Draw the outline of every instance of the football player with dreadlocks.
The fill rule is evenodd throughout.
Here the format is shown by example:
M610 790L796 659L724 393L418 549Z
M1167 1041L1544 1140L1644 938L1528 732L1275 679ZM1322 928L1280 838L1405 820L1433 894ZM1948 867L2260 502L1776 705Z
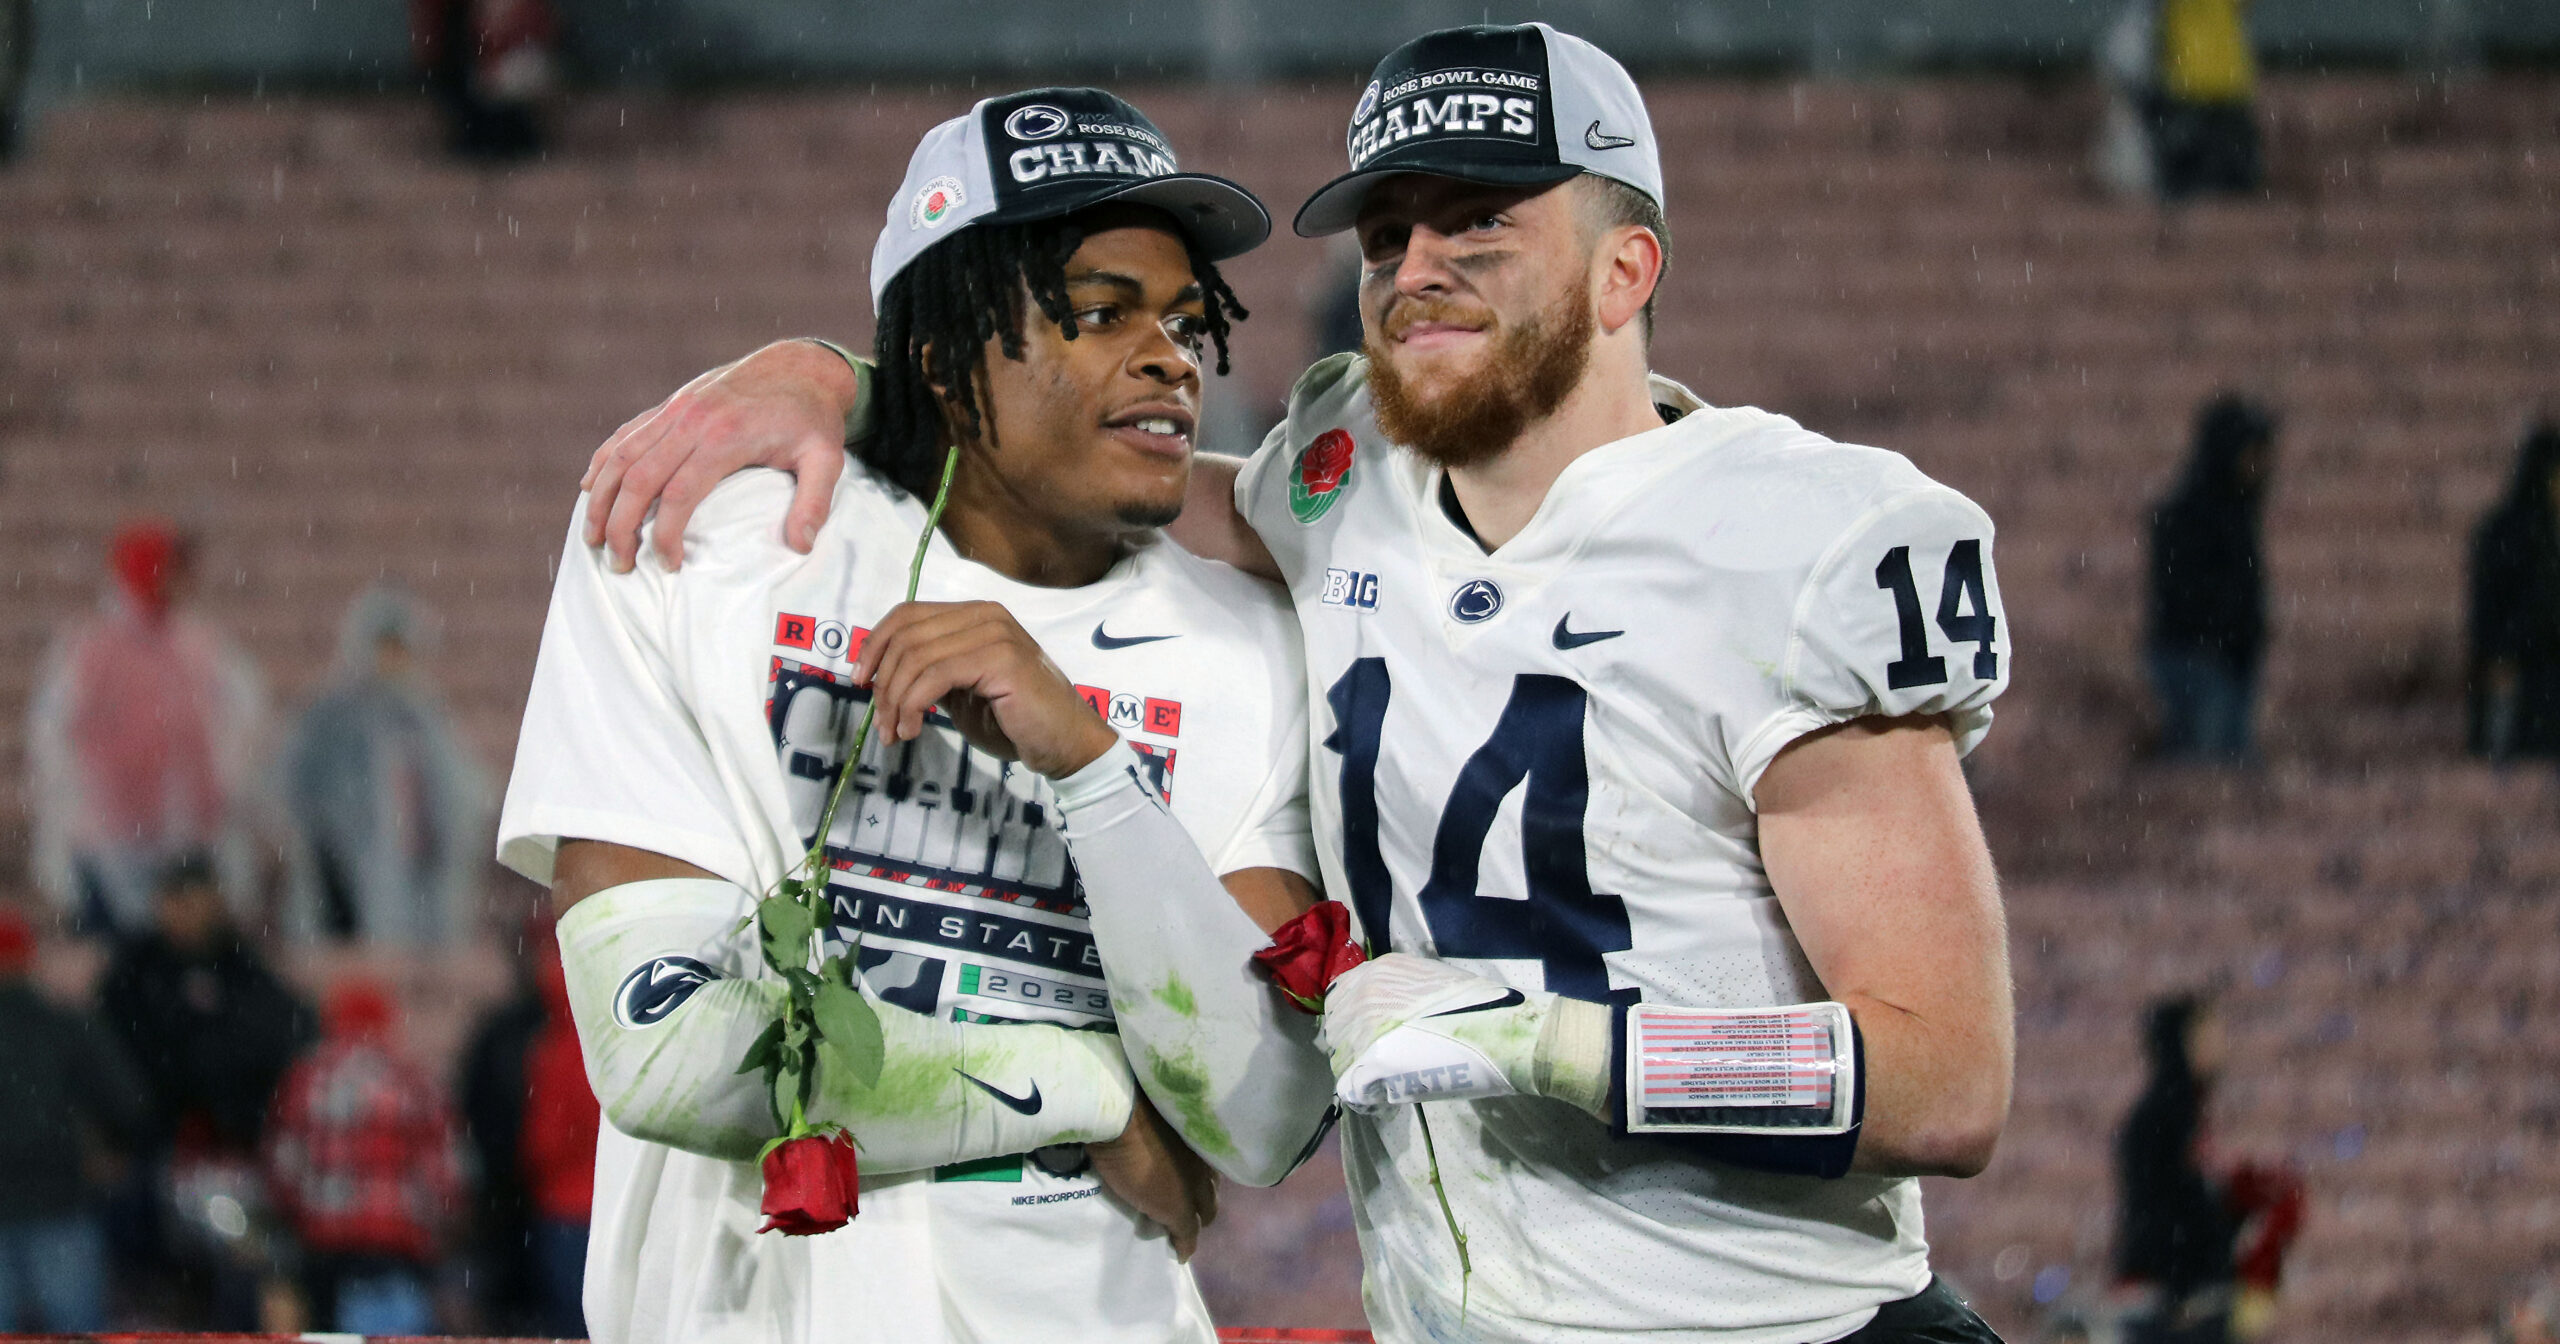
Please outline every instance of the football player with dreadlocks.
M1214 265L1263 241L1268 215L1241 187L1179 170L1164 137L1136 109L1097 89L1041 89L988 100L930 132L916 151L873 257L878 425L834 484L807 554L786 545L771 523L792 487L780 472L743 473L712 490L684 529L692 564L615 566L571 524L501 824L501 858L553 889L579 1036L606 1115L585 1295L599 1341L1063 1339L1208 1342L1214 1333L1183 1261L1215 1194L1201 1159L1247 1183L1276 1182L1313 1146L1334 1088L1311 1027L1251 971L1250 953L1315 899L1304 747L1307 705L1293 621L1276 589L1157 540L1184 501L1203 365L1243 312ZM887 1062L870 1088L820 1066L808 1119L851 1131L868 1185L853 1223L814 1237L758 1236L758 1150L780 1131L760 1078L737 1068L786 992L758 959L747 916L813 843L840 773L855 772L824 840L834 926L881 1018ZM866 705L878 716L859 761L843 759Z
M1833 441L1755 407L1715 407L1652 370L1651 321L1670 252L1662 157L1639 89L1621 65L1587 41L1535 24L1440 29L1388 52L1349 109L1345 171L1297 212L1302 237L1350 232L1360 246L1363 351L1322 360L1297 381L1285 421L1235 475L1204 463L1174 539L1289 585L1309 670L1313 809L1327 893L1348 904L1377 957L1337 979L1323 1000L1371 1325L1381 1341L1507 1344L1906 1344L1997 1339L1929 1266L1917 1176L1974 1174L1988 1162L2006 1117L2012 1076L2012 1014L1999 889L1959 762L1987 732L2013 656L1986 513L1897 454ZM837 433L848 403L740 377L678 399L607 444L593 465L604 542L628 555L660 480L659 533L720 472L751 462L825 475L837 464L790 446Z

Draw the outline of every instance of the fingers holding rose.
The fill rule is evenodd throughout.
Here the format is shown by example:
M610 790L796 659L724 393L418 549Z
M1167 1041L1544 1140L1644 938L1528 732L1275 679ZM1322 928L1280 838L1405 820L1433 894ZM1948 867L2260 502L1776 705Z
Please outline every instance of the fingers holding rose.
M851 671L856 685L868 686L874 696L878 726L888 742L912 741L921 736L929 713L940 706L975 746L1054 778L1069 774L1100 756L1118 739L1005 607L993 602L936 603L910 602L893 609L868 636Z

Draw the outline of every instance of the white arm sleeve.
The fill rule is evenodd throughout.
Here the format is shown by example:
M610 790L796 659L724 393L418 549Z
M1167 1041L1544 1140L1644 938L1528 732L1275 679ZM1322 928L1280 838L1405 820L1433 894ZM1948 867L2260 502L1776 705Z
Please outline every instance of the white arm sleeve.
M1294 1009L1254 968L1250 956L1271 941L1229 895L1190 835L1151 789L1133 750L1123 743L1055 786L1123 1043L1145 1092L1197 1153L1230 1178L1256 1187L1276 1184L1311 1149L1324 1124L1333 1086L1328 1060L1314 1044L1316 1019Z
M750 1160L780 1129L767 1100L763 1074L736 1072L750 1045L781 1010L783 982L761 975L752 932L741 928L755 899L733 883L704 879L662 879L618 886L581 900L559 922L559 940L574 1017L594 1091L615 1128L642 1140L727 1160ZM1107 1034L1040 1024L970 1024L936 1019L875 1000L887 1054L877 1086L863 1090L832 1067L822 1051L809 1118L851 1130L865 1170L891 1174L1019 1153L1049 1145L1114 1139L1126 1128L1135 1095L1118 1044Z

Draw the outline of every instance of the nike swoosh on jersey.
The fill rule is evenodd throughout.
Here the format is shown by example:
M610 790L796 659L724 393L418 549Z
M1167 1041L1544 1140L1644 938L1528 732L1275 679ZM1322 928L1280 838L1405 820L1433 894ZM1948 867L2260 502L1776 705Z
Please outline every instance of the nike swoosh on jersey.
M978 1087L1012 1110L1025 1116L1037 1115L1042 1110L1043 1100L1039 1086L1034 1082L1027 1097L1017 1097L965 1072L955 1069L959 1076Z
M1091 637L1094 648L1105 650L1115 650L1179 637L1171 634L1130 637L1112 637L1105 632L1105 623L1097 623Z
M1561 616L1552 634L1553 646L1559 650L1570 650L1618 637L1626 632L1619 630L1573 632L1568 627L1570 613Z
M1427 1015L1431 1018L1485 1011L1518 1005L1525 1002L1525 995L1515 987L1507 990L1502 996L1488 1001Z
M1588 147L1595 150L1604 150L1634 146L1637 142L1631 138L1604 134L1601 130L1599 121L1595 119L1586 130L1585 142Z

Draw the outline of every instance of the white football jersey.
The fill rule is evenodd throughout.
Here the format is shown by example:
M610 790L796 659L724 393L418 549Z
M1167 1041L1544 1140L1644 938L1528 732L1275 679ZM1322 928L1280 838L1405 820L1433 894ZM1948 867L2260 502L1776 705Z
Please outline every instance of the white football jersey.
M912 497L857 468L847 472L811 556L789 551L779 536L791 479L761 470L729 478L694 515L677 574L646 557L633 574L613 575L570 525L499 831L502 861L546 883L560 837L601 839L673 856L761 894L804 854L868 693L851 687L846 671L869 627L901 600L924 509ZM703 1344L707 1341L1210 1341L1214 1332L1190 1275L1160 1230L1105 1196L1077 1147L865 1181L855 1222L821 1237L758 1235L759 1169L634 1140L606 1126L601 1136L585 1298L592 1333L607 1344ZM1216 873L1271 866L1315 875L1305 798L1305 702L1293 620L1272 587L1166 544L1144 548L1083 589L1028 587L962 558L937 534L925 561L920 599L1000 601L1143 758ZM942 717L915 743L870 743L829 839L837 941L859 923L863 975L880 999L916 1012L1109 1028L1111 1005L1048 781L974 749ZM721 974L765 974L743 932Z
M1655 400L1684 413L1675 423L1601 447L1568 465L1526 528L1490 555L1442 506L1442 471L1386 441L1373 420L1361 359L1343 355L1313 368L1237 486L1237 504L1277 558L1298 612L1310 675L1314 815L1328 894L1349 903L1378 947L1449 959L1501 981L1591 1000L1725 1007L1799 1003L1828 998L1789 929L1759 860L1753 787L1779 749L1814 729L1864 715L1945 714L1965 750L1984 734L2010 653L1984 512L1891 452L1837 444L1762 410L1712 408L1660 378ZM1594 1341L1628 1336L1732 1344L1805 1344L1849 1334L1882 1303L1918 1292L1929 1278L1916 1182L1860 1176L1824 1181L1716 1165L1649 1141L1621 1139L1571 1106L1536 1097L1428 1106L1447 1195L1475 1266L1462 1330L1460 1268L1434 1192L1413 1107L1344 1117L1344 1154L1366 1261L1367 1311L1381 1340Z

